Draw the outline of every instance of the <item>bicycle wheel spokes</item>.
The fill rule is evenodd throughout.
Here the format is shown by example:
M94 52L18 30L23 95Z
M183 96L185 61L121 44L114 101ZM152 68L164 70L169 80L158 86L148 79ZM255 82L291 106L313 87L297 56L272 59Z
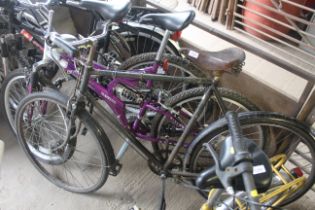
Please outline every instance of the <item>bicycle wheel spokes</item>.
M103 153L101 147L95 139L93 133L88 131L84 124L78 118L73 125L69 128L69 121L66 116L66 112L64 107L52 101L42 99L33 101L22 107L19 116L23 116L19 120L20 127L18 135L22 145L26 150L32 161L39 171L51 181L58 186L70 191L82 193L94 191L104 184L104 178L107 173L106 161Z
M172 139L168 141L160 141L152 146L162 158L166 159L168 155L173 148L188 122L193 115L204 93L203 87L189 90L189 94L181 93L171 98L168 105L177 112L176 119L180 124L164 116L159 116L155 118L153 129L154 135L161 139ZM224 113L213 95L207 102L198 117L184 144L180 151L184 155L192 140L205 128L215 121L224 116ZM224 91L220 90L222 97L224 103L229 110L234 110L239 112L246 111L249 109L240 102L240 96L236 96L236 94L225 90ZM261 130L256 127L251 127L247 129L245 134L248 138L255 139L258 144L261 145ZM222 133L220 138L224 140L228 134ZM203 155L210 156L207 152ZM182 156L178 158L184 157Z
M290 127L284 124L280 124L276 122L273 122L272 118L264 118L260 119L257 116L257 119L249 120L246 122L241 123L242 131L246 138L256 141L259 140L266 143L264 149L270 158L278 154L285 154L288 159L284 164L288 171L293 172L301 170L306 180L305 184L296 192L295 192L283 201L282 201L281 205L287 205L300 197L312 187L315 179L315 168L314 161L315 155L314 138L301 132L297 132ZM217 128L214 132L198 144L198 149L195 150L190 163L190 170L193 172L200 172L214 164L210 153L202 147L202 144L208 142L214 145L215 149L220 152L220 142L224 141L225 138L230 135L227 125ZM258 129L259 128L260 132L253 132Z
M15 131L15 116L16 110L20 102L27 94L25 77L23 74L12 79L7 85L4 91L4 99L3 97L4 103L5 113L6 113L8 120L12 129Z
M288 156L288 160L285 166L290 170L294 170L292 169L298 168L302 170L303 174L307 179L314 174L313 164L315 156L314 152L310 144L301 137L289 131L278 128L274 128L269 130L269 137L275 146L272 152L276 154L280 153L284 153Z

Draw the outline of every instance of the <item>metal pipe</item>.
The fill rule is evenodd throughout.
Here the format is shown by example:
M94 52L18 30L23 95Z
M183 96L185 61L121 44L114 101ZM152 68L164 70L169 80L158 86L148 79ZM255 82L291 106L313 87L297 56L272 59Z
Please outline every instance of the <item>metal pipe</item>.
M298 114L297 115L297 119L301 121L303 121L307 118L309 113L311 113L312 109L315 107L315 90L312 90L312 93L308 95L308 98L306 99L304 104L302 104L302 106ZM311 124L315 122L314 121L312 122L311 120ZM314 117L314 115L312 116ZM315 118L312 118L314 119L315 119Z
M228 6L226 12L226 23L225 23L228 29L231 30L233 27L233 22L234 24L233 18L234 20L234 16L233 13L234 15L236 1L231 1L231 0L228 2Z
M274 0L271 0L272 3L276 8L278 12L278 13L282 14L287 21L295 28L297 29L299 28L297 24L291 19L288 13L282 10L281 2L280 1L278 5ZM309 37L303 36L304 40L309 44L313 43L307 38ZM314 23L310 22L308 23L311 25ZM315 25L315 24L313 25L314 27Z
M104 76L108 77L117 78L134 78L142 80L152 80L157 81L176 82L180 82L192 84L208 84L208 85L212 84L212 83L211 79L201 78L190 77L178 76L161 75L157 74L151 74L135 72L114 71L106 70L107 71L103 71L91 72L90 75Z
M128 140L125 140L125 141L119 150L116 156L116 160L121 160L121 159L124 155L129 147Z
M282 14L283 16L288 17L288 18L304 24L309 25L315 26L315 23L312 23L301 18L299 18L293 15L286 13L283 11L281 10L280 12L279 10L264 4L259 2L260 1L252 0L245 0L247 1L254 4L259 6L263 8L273 12Z
M291 48L304 54L305 55L315 58L315 56L302 49L295 47L292 45L284 41L269 34L258 29L251 26L240 21L234 21L237 23L243 26L245 26L251 29L252 30L257 32L269 38L278 42Z
M233 36L226 33L224 33L196 19L191 24L209 33L235 45L244 49L280 67L285 69L290 72L307 80L310 81L314 82L315 80L315 74L305 70L298 66L288 62L285 60L281 58L276 57L265 51L247 43L243 41L235 39ZM155 7L163 11L171 12L171 11L152 2L148 0L147 0L147 4Z
M210 97L213 92L213 86L215 85L210 85L212 86L208 87L204 94L193 115L189 120L186 127L181 135L172 151L163 167L163 169L167 170L170 166L175 157L175 156L178 152L180 148L183 144L185 140L186 140L191 129L199 117L201 112L202 112L205 105L208 101Z
M155 61L159 61L157 62L161 61L163 54L165 51L166 45L167 47L168 40L170 36L171 32L168 30L165 31L165 32L159 48L156 56Z
M112 117L114 116L108 112L102 105L95 101L94 97L91 94L87 93L86 95L88 98L92 103L97 110L101 112L103 121L120 135L138 154L146 160L151 160L156 166L160 166L160 162L156 159L156 157L149 152L133 135L129 133L127 129L123 128L116 118Z
M241 5L238 5L238 7L242 9L247 10L256 15L258 15L268 20L278 24L287 28L293 30L297 32L302 36L301 34L303 34L310 37L315 38L315 35L310 33L308 33L298 28L296 28L291 25L290 25L266 15L258 12L254 10L248 8ZM237 13L234 13L234 16L244 19L245 19L245 16ZM247 19L250 20L252 21L252 19Z
M225 17L225 13L224 8L225 10L226 6L228 0L221 0L220 10L218 20L220 23L224 24Z
M298 102L298 108L295 113L298 120L304 121L307 117L307 113L310 113L312 109L315 105L315 90L313 90L314 86L314 83L308 82ZM309 111L306 113L304 112Z
M283 36L285 35L287 39L294 40L292 41L297 42L306 45L305 43L296 39L292 38L292 37L285 34L281 32L259 22L255 20L251 19L246 19L245 16L237 13L235 13L234 16L242 19L245 20L245 19L260 26L273 32L279 34L277 33L281 33L279 35ZM305 36L310 37L315 39L315 35L306 32L301 30L302 29L297 29L290 25L284 24L280 24L283 26L288 28L288 29L296 31L300 36L305 37ZM274 19L267 16L265 16L269 18L266 18L271 20ZM278 23L279 22L284 23L280 21L274 21Z
M247 32L239 28L235 28L235 30L248 36L258 41L259 41L265 45L273 48L275 47L272 43L262 40ZM283 50L285 49L277 48L277 51L280 53L286 54L290 56L291 57L293 57L301 62L305 63L306 64L312 68L313 68L314 64L314 63L307 62L306 60L293 54L288 54L288 51ZM293 65L295 64L290 64ZM304 77L303 79L305 79ZM309 81L311 81L310 79ZM314 83L313 81L312 83Z
M303 5L296 3L291 0L290 1L288 0L283 0L281 1L292 5L293 5L302 9L305 10L315 13L315 10L309 7L307 7Z
M308 33L298 28L293 27L293 26L286 23L273 18L274 17L268 16L266 15L258 12L254 10L243 6L238 4L237 7L241 8L242 9L247 10L254 14L258 15L268 20L290 29L298 32L304 34L313 38L315 38L315 35L310 33ZM235 11L234 15L243 19L244 19L245 16L237 13Z

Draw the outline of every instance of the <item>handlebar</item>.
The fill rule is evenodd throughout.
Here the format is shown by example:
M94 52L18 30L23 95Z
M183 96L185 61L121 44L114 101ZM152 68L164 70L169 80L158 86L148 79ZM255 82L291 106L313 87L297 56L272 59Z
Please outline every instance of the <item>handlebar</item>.
M235 112L227 112L225 116L228 123L229 130L233 140L233 144L235 151L235 153L240 152L246 152L246 147L245 149L244 141L242 141L242 132L241 130L239 121L237 117L237 113Z
M219 157L215 150L210 143L203 144L211 154L213 158L215 165L214 164L215 173L223 186L228 193L233 195L235 192L232 183L232 179L236 177L241 175L246 192L248 195L249 204L251 210L258 210L259 208L255 204L259 200L257 199L258 193L255 185L255 181L252 173L253 167L253 160L250 153L248 148L246 146L245 141L243 137L240 125L236 112L227 112L225 116L227 121L230 133L231 136L226 138L226 142L232 141L231 146L224 146L225 150L229 149L228 153L227 151L220 151L234 157L233 158L233 165L226 167L221 165L221 162ZM197 184L202 187L207 181L213 170L213 166L207 170L200 174L200 175L197 179Z

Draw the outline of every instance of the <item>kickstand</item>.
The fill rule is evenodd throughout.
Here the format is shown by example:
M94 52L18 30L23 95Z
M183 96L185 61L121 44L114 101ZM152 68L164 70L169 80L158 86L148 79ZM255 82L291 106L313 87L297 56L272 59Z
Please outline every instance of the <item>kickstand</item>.
M165 187L166 177L165 175L161 175L162 186L161 197L160 207L159 210L166 210L166 206L165 195Z

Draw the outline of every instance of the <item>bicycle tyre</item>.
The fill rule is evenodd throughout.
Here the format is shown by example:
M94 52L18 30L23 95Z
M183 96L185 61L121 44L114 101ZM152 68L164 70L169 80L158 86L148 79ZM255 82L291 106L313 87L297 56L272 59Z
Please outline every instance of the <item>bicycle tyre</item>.
M171 76L181 76L202 77L206 76L198 69L188 60L175 55L167 54L163 54L162 61L168 61L168 70L164 74ZM140 69L144 68L148 66L152 66L155 62L156 53L144 53L132 57L122 63L119 69L124 70L129 70ZM169 82L154 82L154 86L156 89L159 88L168 91L169 94L174 95L179 92L183 90L188 89L188 85L183 83Z
M127 43L128 43L131 50L131 54L132 56L144 53L151 52L157 52L158 48L159 48L163 38L163 35L154 30L155 26L152 26L153 29L149 29L138 26L127 25L120 28L116 30L122 35ZM176 46L169 39L166 46L165 53L167 53L175 55L180 56L180 53ZM139 23L135 23L138 24L139 26Z
M4 80L1 88L0 97L0 105L3 117L5 118L14 134L16 134L15 121L15 115L16 109L21 100L27 95L27 92L24 92L24 90L27 90L26 83L26 76L22 69L18 69L9 73L7 77ZM14 89L16 90L14 95L13 93ZM14 98L11 97L14 96Z
M257 111L260 109L256 105L251 102L244 96L232 90L225 88L218 88L218 92L219 92L225 104L229 110L240 111ZM195 104L198 105L206 90L206 87L198 87L200 88L195 88L187 90L177 94L169 99L165 104L168 107L170 107L175 110L179 107L185 106L185 104L192 103L196 100ZM167 122L164 115L158 113L154 118L152 122L152 126L151 135L158 138L164 122L168 123ZM213 111L219 109L218 104L209 106L205 105L208 107L212 107L211 110L214 113L210 122L209 123L213 122L224 116L222 111ZM158 155L164 150L163 142L161 145L158 141L157 143L152 143L153 151ZM215 98L213 95L210 100L217 103ZM189 111L194 111L194 107ZM172 146L168 150L172 151Z
M306 160L303 156L308 158L307 165L303 166L299 166L306 175L307 173L307 180L304 186L298 191L288 198L283 201L280 205L283 206L290 204L305 194L313 185L315 181L315 165L309 160L314 160L315 156L315 138L309 127L308 127L294 119L276 113L260 112L250 112L246 113L240 113L239 118L242 129L255 125L259 125L264 127L264 129L267 133L264 138L268 138L266 143L270 146L265 148L265 151L270 157L276 154L286 152L290 161L291 165L294 158L294 161L301 161L301 157L303 158L302 162ZM194 172L196 167L195 166L198 161L198 154L201 154L203 148L202 147L203 143L210 142L215 142L216 138L220 136L220 134L228 132L228 125L225 118L223 118L214 123L204 130L195 140L186 154L185 160L185 164L190 172ZM302 155L298 152L297 146L304 150ZM309 168L308 164L311 164L311 167ZM206 196L204 192L202 196Z
M37 92L29 95L22 100L16 115L17 133L18 141L31 162L40 173L51 182L57 186L71 192L80 193L87 193L95 191L104 185L108 177L111 168L115 162L115 158L112 146L107 136L100 126L85 110L78 112L77 116L84 126L82 132L87 133L86 128L91 135L89 135L89 143L82 146L79 151L77 148L81 142L78 136L74 137L75 144L69 146L69 141L66 146L72 150L66 154L67 156L63 157L64 154L54 153L50 152L53 151L52 147L45 148L40 151L40 147L44 147L44 143L43 137L38 138L35 140L43 144L41 146L39 143L31 146L34 142L27 142L26 136L27 126L26 128L25 111L30 104L33 108L35 103L43 104L43 102L50 103L57 106L59 111L65 109L68 99L58 91L51 90L49 91ZM92 178L86 174L94 168L92 167L100 166L100 173L95 183L94 182L88 186L83 187L81 182L75 186L75 182L79 181L78 177L74 178L75 169L70 173L64 172L64 174L60 173L57 173L57 166L64 167L65 170L69 170L70 165L69 161L76 167L80 170L79 175L86 176L90 179ZM94 143L96 152L83 154L84 157L89 154L94 155L87 159L94 162L82 162L82 166L79 167L79 159L75 159L78 155L83 153L83 149L93 144ZM58 135L62 135L59 129L53 133L57 133L55 138L46 138L51 140L48 140L47 145L60 146L52 140L58 141ZM53 173L48 172L44 165L45 164L54 168ZM99 154L100 158L100 163L96 164L96 154ZM32 132L39 128L34 127L30 136L34 136ZM62 121L59 125L66 125L66 121ZM59 161L60 157L65 158L62 163ZM87 168L85 172L81 168L83 165ZM73 182L71 182L67 176L71 175ZM55 161L55 156L59 158L58 161ZM45 126L49 125L53 126L47 122ZM54 112L53 118L56 115L54 110ZM35 131L39 133L43 131ZM31 122L33 123L35 118ZM94 142L91 139L94 138ZM61 179L63 178L67 181Z

